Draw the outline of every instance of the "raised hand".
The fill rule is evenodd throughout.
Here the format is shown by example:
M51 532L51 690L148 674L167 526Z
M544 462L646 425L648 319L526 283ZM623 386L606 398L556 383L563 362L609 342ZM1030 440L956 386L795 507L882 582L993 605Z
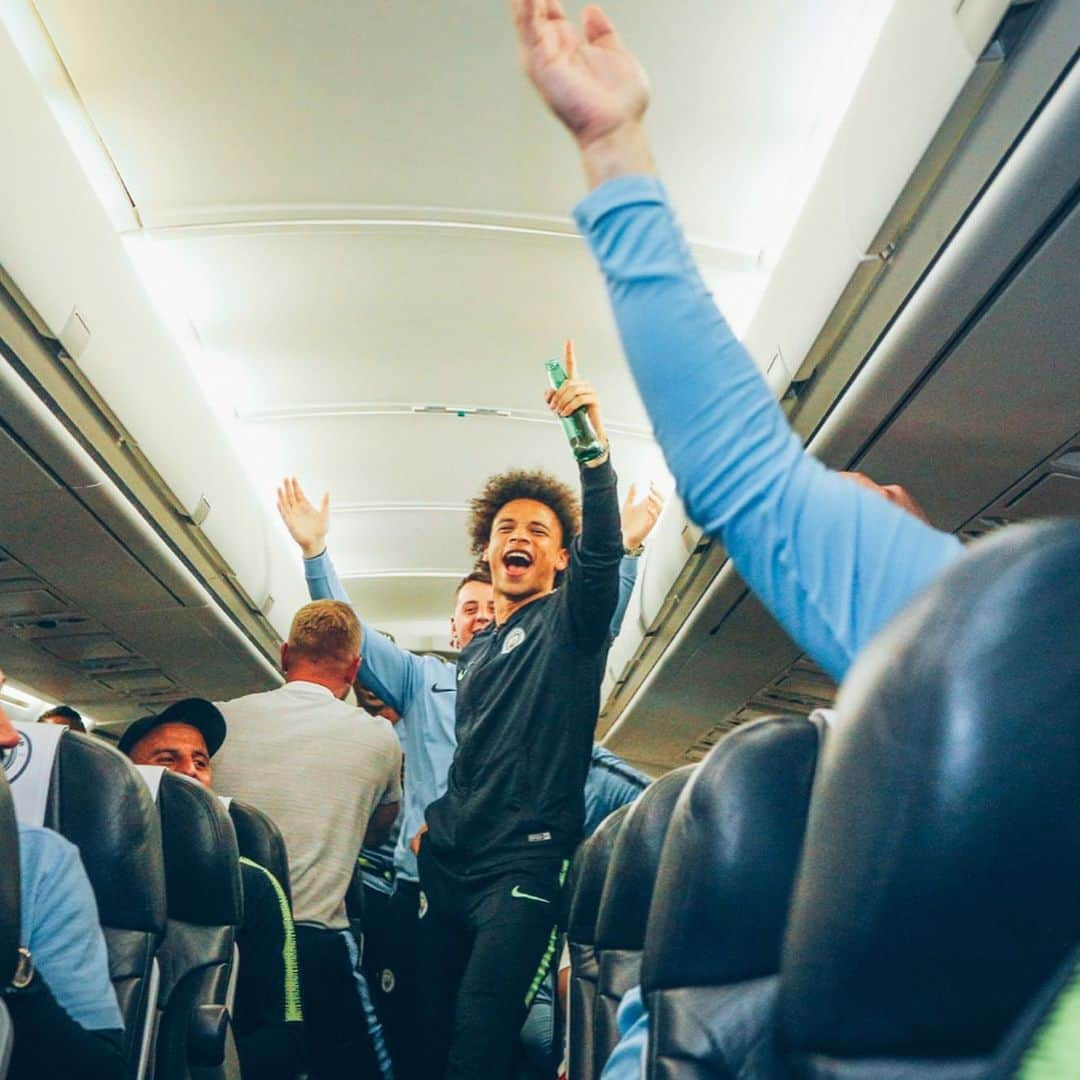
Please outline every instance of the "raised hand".
M583 9L581 34L568 22L559 0L512 0L522 66L552 111L570 131L582 149L612 133L625 124L638 124L648 105L648 80L637 58L622 45L610 20L598 6L588 5Z
M625 550L632 552L641 546L654 527L664 506L664 497L655 486L651 484L647 497L637 502L636 484L631 486L621 512L621 525Z
M285 478L277 491L277 508L293 539L297 542L306 558L312 558L322 553L326 547L326 537L329 530L329 494L324 492L318 509L309 501L296 478Z
M567 417L582 407L587 407L589 418L600 440L604 445L608 442L603 426L600 414L598 399L595 389L589 382L578 376L577 364L572 339L567 339L564 344L564 368L568 378L558 390L548 389L546 393L547 404L557 416Z

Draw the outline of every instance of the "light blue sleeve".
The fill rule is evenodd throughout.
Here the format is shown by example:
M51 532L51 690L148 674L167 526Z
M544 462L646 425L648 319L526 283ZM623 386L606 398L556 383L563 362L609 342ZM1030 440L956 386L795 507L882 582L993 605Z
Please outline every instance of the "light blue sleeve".
M58 1003L71 1018L87 1030L123 1029L123 1023L109 974L108 955L94 894L75 845L48 829L19 826L22 906L22 941L30 951L36 967Z
M650 783L651 779L602 746L594 745L585 784L585 819L583 834L589 837L607 816L622 806L637 799Z
M396 710L404 722L414 694L423 687L423 659L400 648L383 634L365 622L361 621L362 639L361 649L362 661L359 673L360 683ZM336 599L351 605L351 601L338 576L328 550L303 562L310 599Z
M613 641L620 632L625 613L636 582L639 558L624 555L619 565L619 591L617 605L611 621L610 636Z
M601 1075L601 1080L637 1080L646 1075L649 1018L642 1001L640 986L630 989L620 1003L617 1017L620 1034L620 1039L607 1061Z
M575 216L604 273L625 353L689 516L710 535L721 540L744 579L801 647L838 680L867 641L963 549L956 538L933 528L874 493L836 474L805 452L751 357L730 331L695 266L658 178L628 175L602 184L576 207Z

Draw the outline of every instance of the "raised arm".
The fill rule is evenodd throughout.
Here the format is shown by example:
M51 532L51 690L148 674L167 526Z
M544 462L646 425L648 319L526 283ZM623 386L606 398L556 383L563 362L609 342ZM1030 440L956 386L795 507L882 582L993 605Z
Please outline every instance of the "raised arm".
M637 500L636 485L632 484L622 508L620 523L623 538L624 554L619 566L619 589L617 605L611 621L610 636L613 641L620 632L627 607L637 579L639 560L645 540L654 528L665 501L656 487L652 485L645 499Z
M602 457L580 465L582 500L582 531L571 547L571 558L565 590L571 619L580 641L588 648L597 648L608 643L619 594L619 564L624 553L617 495L617 478L610 462L610 455L605 453ZM566 343L565 364L568 377L559 390L546 393L549 406L558 416L566 416L583 407L587 409L595 430L603 443L607 444L594 387L578 376L572 341Z
M839 679L859 649L960 551L959 541L826 468L803 449L750 356L732 334L699 275L655 172L642 121L649 97L645 74L599 7L584 8L581 36L567 21L557 0L514 0L522 62L543 98L576 138L592 193L578 207L575 215L605 275L622 342L640 392L690 517L725 544L740 573L803 649Z
M325 544L329 529L330 494L324 494L318 507L310 502L296 478L285 478L277 493L278 510L291 535L303 552L305 577L311 600L334 599L352 604L340 580ZM361 612L356 612L361 619L362 640L361 649L362 661L358 675L360 683L391 706L405 719L412 696L423 687L422 660L413 654L400 648L363 619Z

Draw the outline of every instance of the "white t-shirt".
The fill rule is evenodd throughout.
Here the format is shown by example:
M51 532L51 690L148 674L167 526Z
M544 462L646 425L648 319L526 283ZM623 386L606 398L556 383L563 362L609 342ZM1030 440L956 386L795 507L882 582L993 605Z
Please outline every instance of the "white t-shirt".
M244 800L268 814L282 832L287 847L295 920L340 929L348 926L344 899L369 822L377 806L400 801L401 750L390 723L335 698L327 688L310 682L293 681L275 690L218 703L227 723L227 740L213 758L214 791Z

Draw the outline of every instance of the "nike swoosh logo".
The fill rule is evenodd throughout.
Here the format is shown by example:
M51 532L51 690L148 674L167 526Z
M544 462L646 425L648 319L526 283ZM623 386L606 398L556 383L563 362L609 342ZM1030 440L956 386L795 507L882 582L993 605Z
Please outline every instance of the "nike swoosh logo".
M456 686L446 687L440 687L436 684L432 684L431 689L430 687L432 693L443 693L456 692Z
M525 899L551 904L551 900L523 892L518 886L514 886L511 891L511 897Z

